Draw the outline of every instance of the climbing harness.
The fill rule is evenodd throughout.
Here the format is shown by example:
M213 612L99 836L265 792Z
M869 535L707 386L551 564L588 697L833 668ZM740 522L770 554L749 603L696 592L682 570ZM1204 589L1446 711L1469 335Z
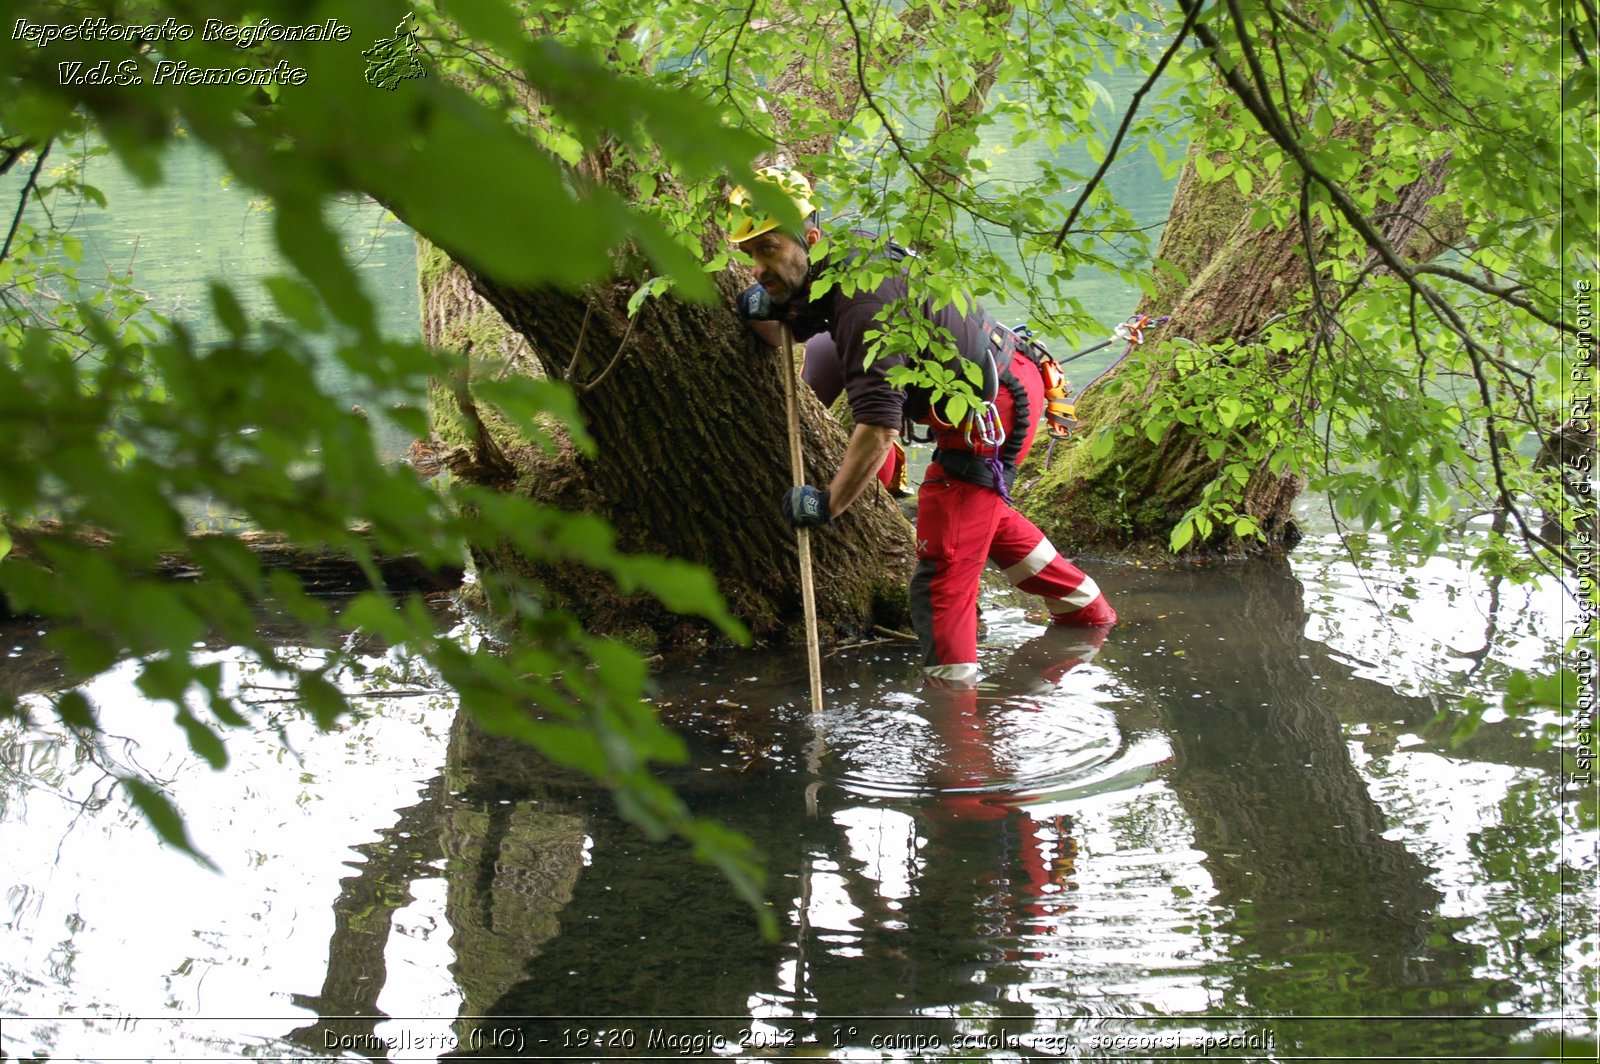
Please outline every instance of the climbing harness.
M936 448L932 457L952 478L994 489L1008 503L1016 472L1017 460L1029 435L1026 430L1033 420L1027 389L1009 368L1013 357L1024 349L1013 330L1005 329L986 315L979 326L989 341L976 359L984 368L985 397L981 406L970 411L959 426L951 425L931 410L912 416L932 429L922 442L935 442ZM997 402L1002 386L1011 398L1011 424L1004 423Z
M1060 368L1060 364L1049 353L1041 341L1035 338L1030 328L1026 324L1013 327L1010 331L1021 342L1023 354L1035 363L1041 374L1046 402L1045 418L1048 432L1054 438L1067 438L1076 426L1075 407L1069 396L1070 386ZM1069 362L1104 345L1098 345L1063 361Z

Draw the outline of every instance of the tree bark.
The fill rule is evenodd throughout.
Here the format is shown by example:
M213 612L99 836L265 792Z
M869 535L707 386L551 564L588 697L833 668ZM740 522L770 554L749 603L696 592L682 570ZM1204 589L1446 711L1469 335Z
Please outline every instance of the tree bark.
M282 570L294 574L308 593L315 595L352 594L374 588L374 583L355 558L345 552L296 545L280 534L251 531L239 533L194 533L188 541L197 545L215 537L241 543L255 555L265 570ZM12 561L49 569L52 544L65 550L110 550L115 544L109 535L94 529L65 529L51 521L24 527L7 522L3 526L13 540ZM411 556L394 556L374 553L373 560L384 590L395 593L447 591L459 587L465 574L461 566L432 567ZM159 579L192 580L206 577L206 569L188 553L163 553L142 568L145 574ZM0 621L21 617L0 594Z
M1165 279L1155 295L1142 301L1137 313L1171 316L1146 342L1145 377L1133 380L1128 365L1119 366L1102 380L1122 379L1117 392L1099 386L1078 398L1077 415L1084 426L1116 432L1110 455L1093 460L1086 435L1048 470L1043 469L1044 448L1036 448L1019 482L1035 484L1019 505L1063 549L1079 552L1140 551L1164 553L1171 532L1228 462L1208 456L1201 440L1173 425L1157 442L1138 429L1146 400L1177 375L1172 362L1180 344L1204 346L1231 341L1238 345L1230 358L1255 360L1258 372L1269 374L1308 352L1275 354L1255 345L1267 324L1288 310L1312 283L1301 226L1255 228L1247 199L1230 180L1202 182L1196 167L1198 146L1190 151L1156 257L1179 266L1188 284ZM1238 511L1254 519L1264 536L1260 541L1242 541L1220 526L1207 542L1196 537L1195 549L1219 553L1286 554L1301 538L1292 518L1292 505L1304 486L1304 478L1292 468L1275 475L1262 460L1244 487ZM1442 159L1417 181L1398 191L1399 204L1374 221L1391 246L1438 250L1423 232L1429 200L1442 189ZM1320 253L1327 233L1313 225L1314 254ZM1279 188L1268 195L1295 196L1295 190Z
M511 288L453 266L424 272L425 338L430 344L461 348L469 331L477 330L475 351L527 354L519 370L567 381L574 389L585 428L597 445L592 459L564 446L552 455L518 438L487 409L480 419L514 469L514 489L568 510L601 513L617 530L622 548L695 561L710 567L732 611L760 638L784 638L802 619L795 536L777 505L788 484L782 354L760 342L731 311L732 297L746 279L726 271L717 281L723 301L699 306L668 297L646 302L630 323L625 307L636 286L620 280L575 294ZM834 524L813 537L817 600L823 633L839 636L905 622L905 583L914 560L909 525L887 493L876 485ZM670 644L698 640L704 631L635 597L621 597L590 573L539 567L508 552L479 556L478 564L532 574L563 607L575 610L592 631L650 631ZM844 454L845 434L808 389L800 389L807 480L825 485ZM436 423L458 471L489 469L454 396L436 393ZM487 314L502 322L512 338L491 335ZM488 372L489 362L473 355L473 373Z
M733 295L751 280L738 266L717 277L721 302L699 307L668 296L647 301L630 323L625 307L636 289L620 251L618 278L576 294L512 289L430 250L421 269L426 342L470 354L472 373L483 372L489 358L574 386L586 430L596 443L594 458L580 457L572 447L545 454L517 437L496 413L472 400L470 378L434 390L438 457L458 476L519 491L567 509L600 513L617 529L623 548L698 561L711 568L733 612L760 638L798 637L801 603L794 533L779 515L778 500L788 486L781 354L759 342L730 311ZM911 527L887 493L875 485L836 523L812 537L818 611L824 637L859 635L877 626L904 627L908 616L904 586L915 560ZM860 105L855 25L838 14L807 30L828 45L796 56L762 92L773 126L773 158L785 163L830 152L837 135L791 121L791 108L801 98L844 130ZM648 628L671 644L700 632L637 598L619 598L604 582L580 573L533 567L508 551L478 556L478 565L527 572L594 632ZM829 482L843 454L846 433L808 389L800 389L807 480L817 485ZM917 50L931 12L918 5L897 16L902 32L870 41L873 68L892 66ZM941 130L980 110L999 69L996 55L974 71L975 89L939 118ZM611 157L591 154L578 167L585 179L626 191L628 182ZM985 18L1007 19L1010 0L983 0ZM708 258L721 234L706 234Z

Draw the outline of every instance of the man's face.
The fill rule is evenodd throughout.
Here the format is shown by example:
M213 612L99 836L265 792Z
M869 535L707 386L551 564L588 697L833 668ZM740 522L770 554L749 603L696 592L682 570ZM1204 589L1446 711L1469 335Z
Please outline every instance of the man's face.
M757 282L764 286L775 305L785 305L803 290L809 272L808 247L815 243L820 234L815 228L806 232L807 246L803 248L793 236L777 231L761 234L738 245L738 249L753 260L753 273Z

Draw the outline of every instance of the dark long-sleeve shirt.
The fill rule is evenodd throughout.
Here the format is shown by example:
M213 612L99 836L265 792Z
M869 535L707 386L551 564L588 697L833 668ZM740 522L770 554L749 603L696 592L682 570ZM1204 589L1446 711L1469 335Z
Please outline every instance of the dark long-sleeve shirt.
M899 430L906 415L906 392L889 384L886 376L894 366L906 364L904 355L882 355L868 366L867 359L874 335L889 326L889 308L897 302L903 313L908 290L907 270L898 268L875 288L846 296L836 287L818 299L792 309L788 320L795 337L803 340L822 332L831 332L838 350L852 418L857 423ZM975 358L988 342L984 327L985 315L974 301L964 316L951 304L935 308L929 298L914 304L922 316L951 335L962 355ZM885 249L879 255L903 260L905 253Z

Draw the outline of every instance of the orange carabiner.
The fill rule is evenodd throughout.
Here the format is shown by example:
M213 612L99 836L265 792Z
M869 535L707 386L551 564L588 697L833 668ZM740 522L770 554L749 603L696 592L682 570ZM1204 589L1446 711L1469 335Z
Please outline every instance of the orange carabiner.
M1149 320L1148 315L1141 314L1130 318L1126 325L1128 337L1131 344L1137 345L1143 343L1143 330Z

